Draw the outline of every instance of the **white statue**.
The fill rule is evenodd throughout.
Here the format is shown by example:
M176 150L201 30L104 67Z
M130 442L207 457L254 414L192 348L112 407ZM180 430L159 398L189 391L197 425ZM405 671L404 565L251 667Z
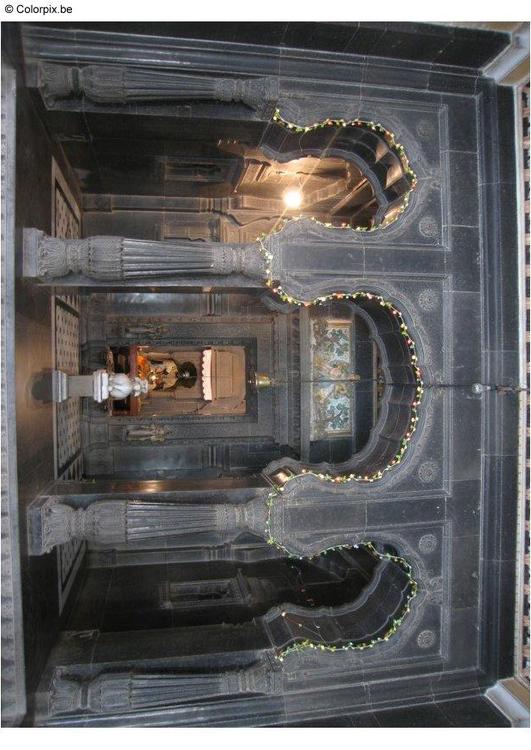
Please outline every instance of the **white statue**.
M148 381L138 377L130 378L126 373L111 373L108 377L108 394L110 398L117 399L124 399L130 395L137 396L148 393Z
M69 398L84 397L91 397L99 403L109 399L124 399L130 395L139 396L148 392L148 381L138 377L131 378L128 374L109 372L104 369L100 369L89 375L68 375L60 370L53 371L52 382L55 401L61 402Z

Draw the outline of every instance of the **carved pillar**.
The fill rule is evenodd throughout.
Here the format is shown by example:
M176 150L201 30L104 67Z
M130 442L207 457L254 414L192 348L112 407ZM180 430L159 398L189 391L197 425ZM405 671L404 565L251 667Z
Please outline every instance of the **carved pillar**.
M71 713L87 712L99 714L114 713L174 705L219 696L242 694L274 694L282 689L282 675L265 659L246 669L204 674L182 673L136 673L132 672L102 673L87 682L70 677L61 670L57 670L50 685L49 716Z
M189 276L204 274L219 275L242 274L251 278L262 280L266 278L265 264L257 244L234 246L217 243L195 243L187 240L173 241L150 241L108 236L100 236L79 240L59 239L48 236L38 229L24 229L24 276L45 281L63 277L71 273L98 281L121 281Z
M271 116L276 106L279 94L278 77L264 77L253 79L219 78L211 76L195 76L157 70L147 70L122 66L91 65L81 68L40 62L38 84L44 98L49 103L72 96L84 96L94 102L104 104L126 104L132 102L160 102L204 100L226 102L241 102L264 116Z
M245 529L264 536L266 521L266 506L263 500L258 499L239 505L204 503L172 503L125 500L102 500L94 502L86 508L76 509L64 503L51 500L39 509L39 517L41 528L41 554L73 539L82 539L104 546L130 543L143 540L160 539L186 534L214 531L234 532L234 538Z

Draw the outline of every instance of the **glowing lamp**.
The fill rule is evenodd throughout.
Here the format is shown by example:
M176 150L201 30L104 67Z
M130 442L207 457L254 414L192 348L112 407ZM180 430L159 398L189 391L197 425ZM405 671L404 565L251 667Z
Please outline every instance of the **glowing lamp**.
M298 208L302 205L303 196L301 191L297 189L289 189L284 192L283 196L283 200L286 207L292 209Z

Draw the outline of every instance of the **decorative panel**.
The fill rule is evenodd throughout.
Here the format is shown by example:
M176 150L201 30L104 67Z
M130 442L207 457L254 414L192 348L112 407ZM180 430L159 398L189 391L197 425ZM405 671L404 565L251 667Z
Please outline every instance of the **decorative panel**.
M81 450L81 401L77 399L71 399L55 405L55 477L65 480L80 480L83 474L83 460ZM80 294L73 293L54 297L53 313L54 317L54 349L55 369L61 370L69 374L80 374L79 316L80 310ZM81 237L81 217L79 208L55 160L52 160L52 230L55 237L67 239L76 239ZM82 560L86 545L78 540L73 540L57 548L59 611L63 608Z

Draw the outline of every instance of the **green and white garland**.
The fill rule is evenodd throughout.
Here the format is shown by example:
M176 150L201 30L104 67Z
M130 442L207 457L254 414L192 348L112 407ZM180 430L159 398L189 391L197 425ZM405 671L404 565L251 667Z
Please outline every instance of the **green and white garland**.
M399 158L410 186L399 208L390 215L385 217L382 223L377 226L369 228L363 227L352 227L344 222L339 228L348 229L352 231L369 232L388 226L395 221L407 208L411 193L417 185L417 177L411 166L403 146L395 140L395 135L380 124L372 121L365 121L358 118L351 120L332 118L306 126L301 126L286 120L281 116L280 111L276 109L272 119L276 123L297 134L303 134L313 130L352 126L376 132L385 139L389 147ZM336 226L329 222L322 223L314 217L310 217L315 221L327 227ZM285 218L284 222L290 220Z
M424 390L415 343L400 311L378 294L363 291L348 293L336 292L318 297L311 301L300 300L286 293L280 284L274 282L272 274L272 254L263 243L268 234L258 237L261 252L266 264L267 276L266 285L284 301L294 305L307 307L337 300L355 300L360 299L375 300L390 311L397 319L400 332L406 343L410 353L410 360L416 379L415 398L412 404L412 413L408 429L401 441L399 452L385 468L371 475L364 475L353 473L335 476L302 468L302 473L314 475L322 480L338 483L344 483L352 481L373 482L381 478L386 471L401 462L418 422L418 410ZM350 642L342 646L329 645L305 639L282 650L277 656L280 662L289 654L313 649L330 652L350 650L363 650L372 648L378 643L389 640L396 632L410 610L411 601L417 594L418 585L412 574L411 566L404 558L377 551L371 541L357 545L344 544L325 549L320 554L343 548L363 547L378 559L389 559L401 566L409 577L409 591L401 611L393 620L388 630L380 637L361 643ZM397 218L407 207L411 192L416 186L417 178L410 165L403 147L396 142L393 134L377 123L358 120L329 119L309 126L300 126L284 120L277 109L272 120L297 134L324 127L345 127L350 125L376 131L385 138L389 146L400 158L406 174L410 179L411 186L399 211L388 221L384 221L379 227L388 225ZM285 488L279 485L267 498L268 509L265 533L267 542L291 556L290 552L271 534L271 514L274 501ZM354 228L344 224L341 228L353 231L374 231L377 227L370 229L360 227ZM287 222L299 219L284 219L275 231L281 231ZM312 216L312 220L327 227L334 227L332 223L322 223ZM287 481L297 478L293 475Z
M407 574L409 581L409 590L401 610L396 617L392 619L390 627L380 636L367 641L357 642L350 641L340 646L316 642L306 638L287 647L279 652L276 657L281 663L290 653L298 653L310 650L318 650L328 652L355 650L361 651L372 648L379 643L387 641L394 635L411 609L411 601L417 595L418 585L413 576L410 564L402 557L386 553L379 553L371 542L365 542L357 545L344 544L331 547L324 550L313 557L317 557L322 554L341 549L351 549L357 547L363 547L377 559L389 559L399 565ZM270 517L273 499L278 493L271 493L267 499L268 511L266 526L266 535L268 543L274 545L279 549L293 557L289 550L271 535L270 522ZM288 612L282 612L282 617L288 617Z
M418 357L414 341L400 311L391 303L378 294L362 291L348 293L336 292L318 297L311 301L302 301L284 292L281 285L273 282L271 266L272 255L264 245L261 238L259 238L262 253L266 261L267 267L267 286L284 301L294 305L307 307L313 305L317 305L336 300L357 300L361 299L374 300L390 311L397 320L400 332L409 350L411 364L415 378L415 396L411 406L411 416L407 430L400 442L399 450L393 459L382 469L370 475L358 474L354 472L343 475L332 475L307 469L302 469L302 473L316 476L321 479L337 483L353 481L372 482L381 479L384 473L401 462L419 421L418 410L424 391L424 386L421 370L418 364Z

